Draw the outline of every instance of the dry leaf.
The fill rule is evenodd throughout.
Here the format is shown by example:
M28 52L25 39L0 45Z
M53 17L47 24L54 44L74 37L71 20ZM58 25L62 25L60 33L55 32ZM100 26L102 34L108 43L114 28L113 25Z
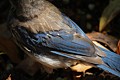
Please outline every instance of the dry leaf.
M11 77L11 73L8 78L5 80L12 80Z
M97 32L93 32L91 33L87 33L87 35L92 41L96 41L97 42L102 43L103 46L108 48L114 51L115 52L117 48L118 39L115 38L115 37L105 34L104 34Z
M93 67L89 65L80 64L78 64L70 68L74 71L80 72L84 72L89 69Z
M120 0L111 0L109 4L104 10L100 19L99 27L99 31L103 31L103 30L110 21L117 15L118 15L119 12L120 14Z

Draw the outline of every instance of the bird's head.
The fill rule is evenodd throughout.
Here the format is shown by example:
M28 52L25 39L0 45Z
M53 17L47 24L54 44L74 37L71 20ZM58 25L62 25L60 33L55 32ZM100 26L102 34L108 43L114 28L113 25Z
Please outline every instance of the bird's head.
M24 19L25 21L27 17L27 19L30 19L34 18L34 16L42 13L42 11L44 11L47 6L47 3L46 2L48 1L44 0L10 0L10 2L13 8L14 12L14 15L15 13L16 17L20 17Z

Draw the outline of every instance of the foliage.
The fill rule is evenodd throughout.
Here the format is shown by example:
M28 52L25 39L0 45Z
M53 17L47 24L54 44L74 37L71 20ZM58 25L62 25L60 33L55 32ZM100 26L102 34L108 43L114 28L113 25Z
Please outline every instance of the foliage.
M104 10L100 19L99 27L99 31L105 30L103 29L105 28L108 23L109 25L109 23L113 18L119 14L120 14L120 0L111 0L109 4Z

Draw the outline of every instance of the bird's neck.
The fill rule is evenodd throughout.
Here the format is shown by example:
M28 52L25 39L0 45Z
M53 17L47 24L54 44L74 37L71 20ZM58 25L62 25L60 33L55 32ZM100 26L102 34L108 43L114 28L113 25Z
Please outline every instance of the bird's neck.
M28 18L30 18L31 16L31 18L41 13L42 13L42 10L43 12L45 7L46 9L46 2L49 3L45 0L11 0L11 4L12 2L14 9L15 7L15 15L18 16L22 16Z

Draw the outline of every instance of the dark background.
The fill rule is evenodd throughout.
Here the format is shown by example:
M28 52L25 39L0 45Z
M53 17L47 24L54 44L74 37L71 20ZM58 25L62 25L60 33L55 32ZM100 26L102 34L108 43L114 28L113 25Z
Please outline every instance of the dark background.
M50 1L56 6L65 14L68 16L80 26L83 30L83 31L88 32L94 31L98 31L99 21L99 19L105 7L109 4L109 0L48 0Z

